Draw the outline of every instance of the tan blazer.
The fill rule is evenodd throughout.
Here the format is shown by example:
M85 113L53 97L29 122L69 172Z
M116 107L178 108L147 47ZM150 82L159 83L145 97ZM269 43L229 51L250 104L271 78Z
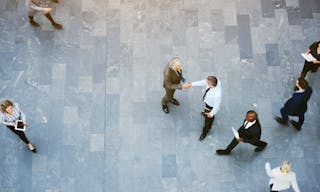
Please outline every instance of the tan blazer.
M182 89L182 84L180 84L182 74L182 70L181 72L181 76L179 76L179 75L175 70L171 68L169 64L168 64L165 69L164 72L164 78L163 87L166 89Z

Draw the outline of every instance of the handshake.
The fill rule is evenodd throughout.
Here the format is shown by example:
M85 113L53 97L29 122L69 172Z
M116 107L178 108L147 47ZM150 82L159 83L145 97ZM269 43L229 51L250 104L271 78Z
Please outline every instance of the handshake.
M192 86L191 82L187 82L183 84L182 85L183 90L184 89L188 89Z

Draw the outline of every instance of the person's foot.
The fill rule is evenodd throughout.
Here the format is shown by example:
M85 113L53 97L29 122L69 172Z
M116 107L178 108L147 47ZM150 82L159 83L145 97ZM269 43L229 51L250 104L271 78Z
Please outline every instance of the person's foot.
M175 105L179 106L180 104L176 99L172 98L172 100L170 102Z
M255 148L255 152L260 152L260 151L264 150L267 145L264 146Z
M40 25L36 22L33 20L29 20L29 23L34 27L39 27Z
M63 26L62 25L57 23L53 23L52 25L54 28L59 30L63 28Z
M37 152L35 146L33 146L30 142L28 145L29 150L34 153L36 153Z
M216 153L220 155L227 155L231 153L232 152L228 150L224 150L220 149L215 151L217 152Z
M289 121L292 126L298 131L302 130L301 129L301 128L298 123L299 122L293 121L295 120L291 120Z
M55 3L59 3L59 0L50 0Z
M169 110L167 105L162 105L162 109L165 113L169 113Z
M205 132L204 134L203 132L199 138L199 141L205 140L204 139L206 136Z
M288 124L288 121L283 119L284 118L281 118L277 116L276 118L275 116L275 119L279 124L286 125Z

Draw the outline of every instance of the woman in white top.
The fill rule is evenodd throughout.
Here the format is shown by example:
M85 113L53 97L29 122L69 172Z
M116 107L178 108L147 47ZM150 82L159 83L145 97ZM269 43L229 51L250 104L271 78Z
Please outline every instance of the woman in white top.
M265 168L267 173L270 178L269 184L271 192L275 192L285 190L290 188L291 185L295 192L300 192L299 188L297 184L296 177L295 173L291 171L291 165L289 161L284 161L280 167L277 167L273 169L272 170L270 164L268 161L265 165Z
M29 141L25 135L23 131L17 130L15 128L16 122L17 120L21 120L23 121L23 125L26 126L27 124L26 120L25 115L20 109L17 103L15 103L9 100L3 100L0 105L0 109L2 113L2 123L8 127L12 132L19 136L22 141L28 145L29 150L35 153L36 153L36 149Z

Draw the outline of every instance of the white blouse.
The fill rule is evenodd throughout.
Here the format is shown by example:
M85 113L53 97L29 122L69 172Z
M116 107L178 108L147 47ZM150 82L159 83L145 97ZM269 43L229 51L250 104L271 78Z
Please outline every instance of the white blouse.
M269 185L273 184L272 189L272 190L279 191L289 189L291 185L295 192L300 192L299 188L297 184L296 177L295 173L291 171L286 175L280 170L280 167L277 167L273 169L271 169L270 163L266 162L265 167L267 173L270 178Z

